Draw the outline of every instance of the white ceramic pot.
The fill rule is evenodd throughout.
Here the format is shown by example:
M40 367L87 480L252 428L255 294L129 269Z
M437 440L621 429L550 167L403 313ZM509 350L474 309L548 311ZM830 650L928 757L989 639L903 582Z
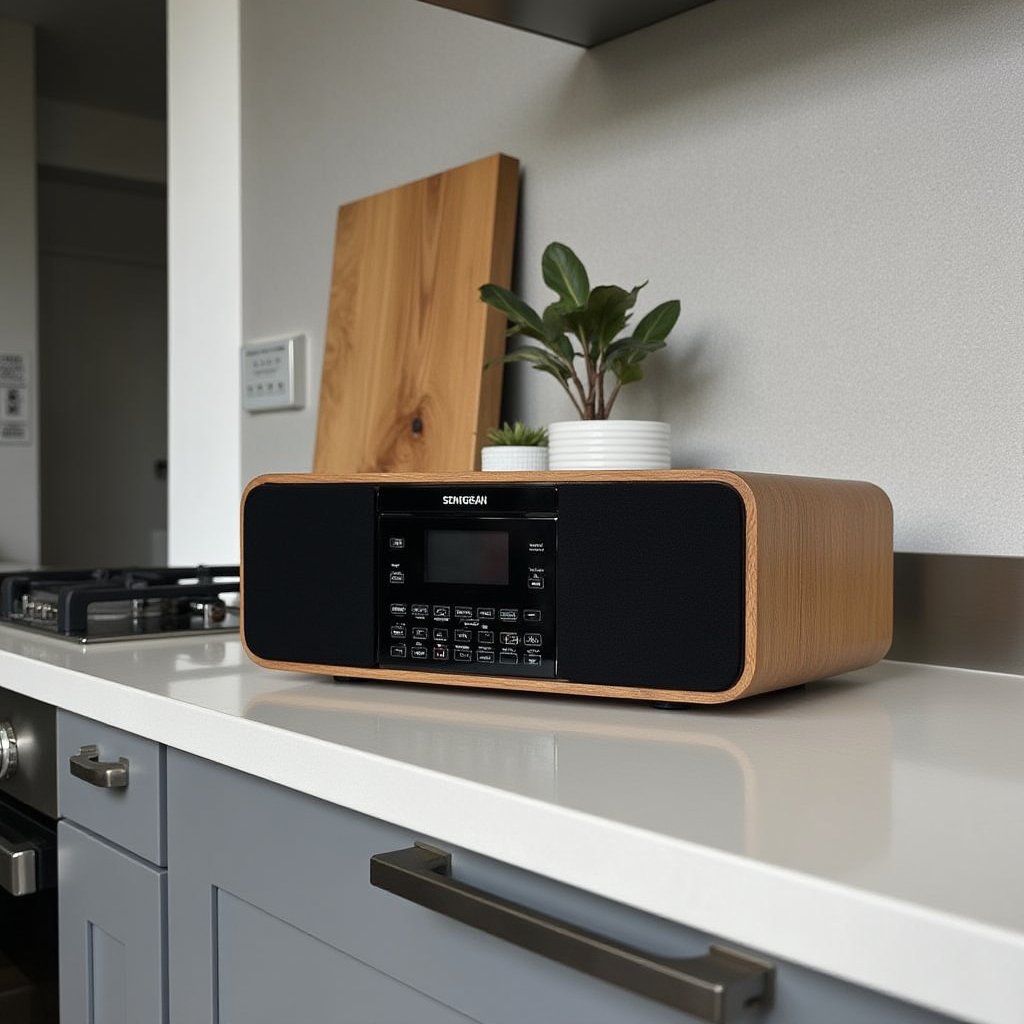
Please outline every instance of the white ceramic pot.
M540 446L494 445L481 448L481 470L486 471L532 471L548 469L548 447Z
M549 424L549 467L553 470L584 469L667 469L671 467L670 426L667 422L630 420L575 420Z

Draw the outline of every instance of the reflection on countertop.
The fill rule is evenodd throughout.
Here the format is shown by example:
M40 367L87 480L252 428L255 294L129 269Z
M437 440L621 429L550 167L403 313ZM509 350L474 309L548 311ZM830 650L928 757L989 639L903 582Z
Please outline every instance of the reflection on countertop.
M255 698L245 710L248 718L515 792L711 846L801 869L830 871L871 857L887 846L891 803L891 730L885 710L856 683L836 683L816 690L773 694L726 709L667 710L629 703L505 694L453 692L432 687L313 682ZM793 821L794 806L801 807L801 821ZM845 809L840 819L830 812L838 805Z

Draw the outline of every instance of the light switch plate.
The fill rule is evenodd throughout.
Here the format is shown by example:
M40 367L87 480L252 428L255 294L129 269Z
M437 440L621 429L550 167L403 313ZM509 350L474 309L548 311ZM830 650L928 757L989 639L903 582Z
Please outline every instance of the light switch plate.
M243 344L241 351L241 388L243 409L254 412L302 408L305 404L306 354L306 337L302 333L284 338Z

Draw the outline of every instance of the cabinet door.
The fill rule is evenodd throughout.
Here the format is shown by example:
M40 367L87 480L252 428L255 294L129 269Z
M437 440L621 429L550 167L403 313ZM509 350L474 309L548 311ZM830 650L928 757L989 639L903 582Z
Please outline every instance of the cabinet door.
M167 763L170 1009L174 1024L275 1024L282 1020L350 1024L469 1020L492 1024L520 1024L524 1021L651 1024L693 1024L693 1017L475 929L370 884L370 857L432 839L169 749ZM715 938L458 849L453 863L466 883L658 956L691 957L705 954ZM769 1012L743 1011L729 1019L767 1024L860 1024L871 1019L893 1024L923 1024L941 1019L930 1013L789 964L778 964L776 1003Z
M59 940L61 1024L164 1024L167 1020L165 971L166 873L62 820L58 826Z

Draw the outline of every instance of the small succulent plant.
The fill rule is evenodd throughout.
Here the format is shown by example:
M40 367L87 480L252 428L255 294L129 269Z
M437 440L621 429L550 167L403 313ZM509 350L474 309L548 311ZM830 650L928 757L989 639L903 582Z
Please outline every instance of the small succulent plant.
M543 427L528 427L521 422L517 421L513 424L505 422L500 428L490 430L487 435L487 440L491 445L500 446L521 446L542 447L547 446L548 441L547 430Z
M522 335L539 342L540 346L524 345L505 355L500 362L529 362L538 370L554 376L566 392L581 420L606 420L623 385L643 378L642 361L664 345L680 314L679 300L665 301L650 311L622 338L643 283L629 290L613 285L590 286L587 270L569 247L556 241L546 247L542 257L542 278L558 298L540 314L514 293L493 283L481 286L479 295L484 302L505 314L509 321L508 336Z

